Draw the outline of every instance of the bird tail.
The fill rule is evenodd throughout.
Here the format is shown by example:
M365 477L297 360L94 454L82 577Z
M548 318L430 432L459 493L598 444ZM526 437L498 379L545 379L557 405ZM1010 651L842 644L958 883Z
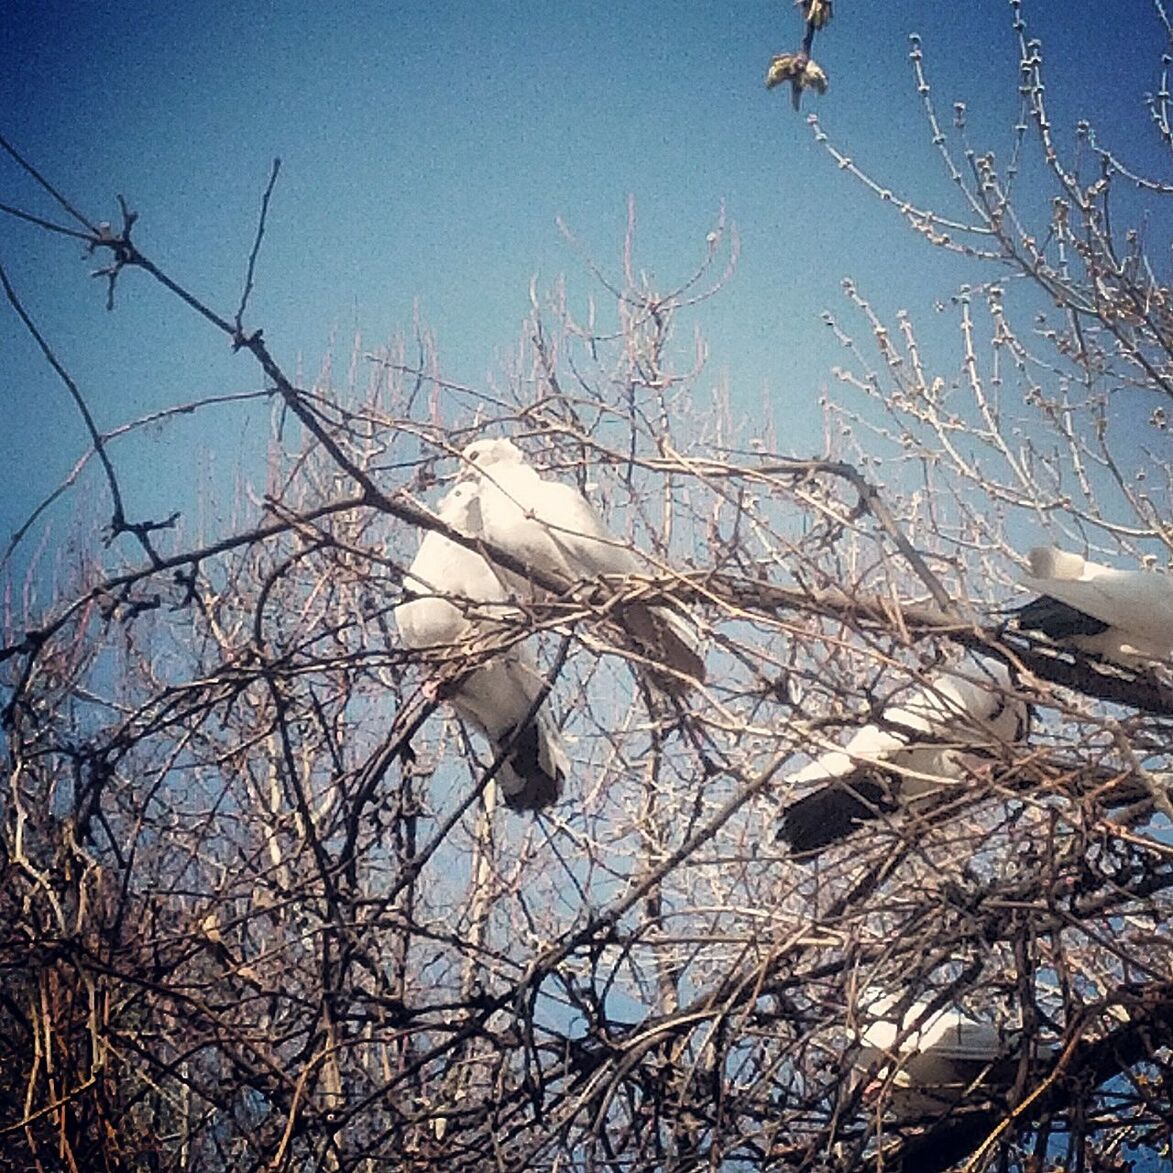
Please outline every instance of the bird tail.
M533 718L519 729L510 730L499 742L493 741L494 757L505 757L497 777L504 800L511 809L521 811L537 811L555 803L561 795L564 781L569 771L569 763L558 732L544 712L540 710Z
M538 810L558 800L570 766L558 729L549 716L544 702L531 714L543 687L542 676L519 649L510 649L467 676L448 699L459 715L479 729L490 741L495 758L502 762L496 778L506 804L516 810Z

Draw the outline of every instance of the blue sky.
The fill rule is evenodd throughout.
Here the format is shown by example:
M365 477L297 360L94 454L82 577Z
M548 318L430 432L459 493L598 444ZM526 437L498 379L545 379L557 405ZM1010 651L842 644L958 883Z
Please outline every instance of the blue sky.
M517 340L532 277L547 289L564 273L575 305L597 291L555 226L560 216L607 270L617 272L629 196L638 208L638 258L664 288L693 270L722 201L741 238L741 260L729 288L695 314L712 353L701 387L727 379L738 411L753 419L768 389L783 450L806 457L820 448L818 398L844 356L820 316L844 308L840 282L849 275L885 316L905 307L934 335L933 304L961 283L990 275L930 250L816 147L804 116L812 108L838 144L883 182L923 204L957 209L930 142L908 63L908 33L920 33L941 113L966 100L975 143L1006 155L1017 110L1017 49L1007 0L837 0L835 21L815 46L832 88L795 115L787 91L766 92L762 81L772 53L796 47L801 28L790 0L729 4L650 0L482 3L169 3L8 0L0 7L0 131L94 218L116 219L118 192L139 212L138 245L167 271L228 317L234 311L271 158L283 158L249 322L262 327L279 362L312 378L334 335L343 364L356 329L371 348L411 326L416 307L435 335L445 376L482 387ZM121 281L114 315L78 246L0 216L0 256L25 304L77 381L104 431L167 405L257 388L257 368L171 296L137 273ZM1026 18L1046 46L1048 97L1062 143L1082 116L1135 165L1169 176L1142 102L1157 83L1162 35L1149 0L1025 0ZM161 517L179 508L215 535L234 526L196 502L211 480L222 497L237 470L261 484L268 413L225 406L112 447L132 517ZM85 429L67 395L7 306L0 304L0 547L87 449ZM49 215L54 210L6 158L0 158L0 201ZM93 468L75 499L109 517L103 484ZM72 502L55 512L49 547L63 552ZM958 365L951 327L937 327L939 365ZM15 565L24 565L40 537L34 533Z
M771 55L798 42L799 20L790 3L441 3L101 5L10 0L0 15L0 108L4 134L94 218L115 218L118 191L140 212L139 247L221 312L233 312L271 157L284 159L251 313L286 368L314 372L334 332L344 355L356 328L371 347L410 327L415 305L436 335L444 375L480 386L517 338L532 275L546 288L564 272L577 305L595 289L554 224L561 215L601 263L616 271L629 194L637 202L639 259L664 287L691 270L722 200L742 239L742 259L730 288L697 316L712 348L707 380L729 379L737 406L751 415L769 387L794 454L811 455L820 443L815 401L840 353L818 315L842 307L840 280L849 274L885 313L903 307L922 316L959 281L981 277L922 245L825 157L784 91L766 92L762 79ZM950 194L928 140L907 61L909 31L922 36L939 107L967 100L976 142L1006 152L1016 111L1017 51L1005 0L953 4L842 0L815 53L832 78L828 95L806 105L859 163L919 201L944 205ZM197 396L253 389L258 374L216 334L139 274L123 281L113 316L76 245L0 220L0 255L26 305L80 384L102 429ZM1076 117L1092 117L1104 140L1144 167L1158 150L1140 102L1157 81L1161 34L1149 0L1027 2L1031 31L1046 42L1049 102L1065 142ZM78 415L7 307L0 307L3 426L0 430L0 534L8 534L55 485L87 445ZM191 509L191 491L213 466L221 476L254 457L268 421L226 408L115 450L133 516ZM0 200L43 212L51 210L8 160L0 160Z

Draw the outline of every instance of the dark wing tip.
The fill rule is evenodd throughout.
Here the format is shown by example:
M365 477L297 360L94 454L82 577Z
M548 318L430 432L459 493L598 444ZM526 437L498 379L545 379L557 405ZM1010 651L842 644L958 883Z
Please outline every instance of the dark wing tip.
M623 608L621 619L624 626L639 648L654 664L663 665L671 671L659 671L654 667L648 672L655 684L664 692L680 698L706 682L706 665L692 638L686 638L676 629L678 625L674 620L687 624L689 620L674 614L668 607L650 607L639 601Z
M860 823L875 819L882 813L896 808L891 786L876 778L855 776L849 779L843 779L805 796L783 809L776 838L786 843L795 858L813 855L850 835Z
M1050 596L1042 595L1017 610L1016 626L1022 630L1039 632L1054 640L1062 640L1076 636L1095 636L1107 631L1110 625Z
M692 687L705 685L707 673L705 661L694 649L689 647L676 636L669 643L667 661L676 672L688 678Z
M686 697L693 690L704 685L706 680L706 667L703 658L681 644L676 648L669 647L664 657L659 657L672 671L651 670L649 674L656 686L668 695L680 698Z
M543 742L544 733L538 721L534 720L504 740L507 745L512 737L509 759L513 771L526 783L521 790L513 793L504 793L505 802L511 809L521 811L536 811L554 804L561 795L565 772L556 768L552 774L543 764Z

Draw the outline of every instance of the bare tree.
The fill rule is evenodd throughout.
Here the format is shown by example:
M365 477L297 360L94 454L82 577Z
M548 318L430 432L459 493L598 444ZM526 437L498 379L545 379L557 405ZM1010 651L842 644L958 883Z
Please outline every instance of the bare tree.
M657 1168L1123 1168L1169 1151L1173 1028L1169 758L1173 696L1168 664L1110 665L1012 625L1025 547L1055 542L1124 566L1169 561L1169 289L1135 237L1105 212L1123 166L1084 131L1092 181L1063 163L1049 136L1038 47L1023 34L1023 152L1037 147L1058 190L1048 226L1028 229L993 161L939 134L978 245L856 172L933 244L965 250L981 275L947 304L961 335L960 363L938 375L909 317L887 326L853 285L833 328L849 356L825 405L826 452L798 460L701 389L706 350L695 324L736 263L736 234L720 215L687 278L661 291L637 267L633 210L617 275L588 260L597 294L584 314L564 287L537 293L515 357L489 389L447 383L427 332L360 357L344 385L294 382L246 319L275 167L236 311L208 308L138 250L130 208L117 228L95 223L35 171L57 214L5 209L100 253L112 305L124 280L157 280L256 362L283 421L250 520L199 546L171 518L140 522L125 514L115 465L76 385L4 277L6 295L87 417L122 556L90 548L44 606L11 590L4 620L6 783L0 861L0 1152L7 1167L94 1169ZM464 444L485 434L512 436L547 473L583 488L617 534L647 555L649 573L620 583L543 581L496 638L426 659L403 651L390 620L421 528L437 530L517 573L526 566L445 526L431 509ZM939 672L977 659L1007 666L1007 700L1033 706L1030 737L988 745L926 802L891 806L812 860L794 858L775 838L779 808L800 795L789 776ZM565 800L534 818L501 807L485 742L445 706L453 682L520 639L534 646L572 764ZM901 1112L897 1053L932 1014L955 1005L1008 1040L999 1064L929 1114ZM632 599L674 601L699 618L709 675L703 690L670 696L645 681L646 654L615 620ZM879 991L904 1019L890 1053L868 1058L861 1047ZM1145 442L1119 430L1104 395L1121 388L1153 405ZM1032 326L1032 288L1051 299L1047 323ZM934 135L939 129L918 48L913 52ZM1168 143L1165 97L1152 110Z

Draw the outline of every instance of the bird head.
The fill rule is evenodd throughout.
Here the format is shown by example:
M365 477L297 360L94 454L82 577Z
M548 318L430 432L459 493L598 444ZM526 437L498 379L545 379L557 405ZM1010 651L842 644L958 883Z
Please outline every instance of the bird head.
M1064 551L1056 547L1036 547L1031 549L1028 555L1032 576L1037 579L1054 579L1068 581L1079 581L1085 577L1086 560L1080 555Z
M437 506L437 515L445 522L461 533L468 535L480 533L483 528L479 491L478 486L472 481L459 481L440 501Z
M471 480L488 468L526 464L525 454L510 440L505 438L479 440L467 446L461 453L462 468L457 478L461 480Z

